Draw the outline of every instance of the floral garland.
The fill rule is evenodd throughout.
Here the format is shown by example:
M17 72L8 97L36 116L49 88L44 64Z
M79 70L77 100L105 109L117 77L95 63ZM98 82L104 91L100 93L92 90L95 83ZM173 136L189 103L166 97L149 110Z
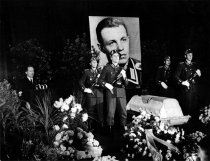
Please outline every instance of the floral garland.
M147 129L149 129L154 133L153 138L156 138L157 142L159 140L161 144L154 145L155 149L156 149L157 153L164 157L165 160L172 160L179 155L178 150L177 151L173 151L171 147L175 147L171 144L177 144L181 142L181 141L184 137L184 130L177 127L178 128L172 127L170 127L162 122L161 121L159 116L155 116L150 113L146 113L144 110L140 110L140 115L136 116L133 116L133 120L131 124L129 125L127 130L125 134L124 135L125 141L125 145L124 150L127 155L128 158L133 159L144 159L153 158L153 160L155 160L153 152L150 147L150 144L147 143L152 141L148 141L146 131L147 133ZM164 158L160 159L161 160Z
M183 157L186 161L195 160L195 159L197 156L198 148L198 144L206 135L203 133L199 131L197 131L195 132L185 136L185 138L183 142L181 143L183 144L182 149L183 153Z
M61 159L65 159L69 158L74 159L82 159L100 157L102 153L102 149L98 141L94 139L94 135L90 132L86 132L88 131L87 124L88 114L83 112L82 109L81 105L76 103L75 101L75 97L71 95L70 97L64 100L60 97L59 101L55 101L54 106L63 113L63 117L62 120L61 125L55 125L54 128L57 133L55 137L54 143L53 143L58 155L59 155Z
M200 114L199 119L201 122L202 123L205 125L208 125L210 121L210 105L209 105L207 106L206 106L200 110Z

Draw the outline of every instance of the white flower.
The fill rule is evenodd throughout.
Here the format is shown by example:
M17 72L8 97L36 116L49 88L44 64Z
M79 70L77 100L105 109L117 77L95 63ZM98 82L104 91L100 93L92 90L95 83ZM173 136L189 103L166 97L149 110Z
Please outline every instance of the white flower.
M76 114L74 113L70 113L70 116L73 120L75 118Z
M68 125L64 124L63 124L62 128L64 129L68 129Z
M142 110L141 115L145 116L146 115L146 111Z
M55 101L54 103L54 107L59 108L62 106L63 102Z
M74 153L75 151L72 147L68 147L68 150L70 153Z
M73 130L69 130L65 132L70 136L74 136L74 131Z
M85 113L83 114L82 115L82 122L84 122L88 120L88 115L89 114Z
M63 121L64 123L68 118L68 116L64 116Z
M56 141L59 141L61 139L62 135L61 133L58 133L55 138Z
M71 94L70 97L66 99L65 100L64 102L68 104L70 104L73 100L73 96Z
M86 157L86 152L84 151L76 151L76 157L78 160L83 159L87 158Z
M159 126L160 130L164 131L162 130L164 130L164 123L162 121Z
M53 128L57 131L61 130L59 129L61 128L57 125L53 125L55 126Z
M70 107L69 106L68 104L64 103L63 104L61 108L61 111L63 108L64 111L68 111Z
M63 153L66 149L66 147L65 146L61 144L60 147L61 151L63 151Z
M93 146L99 146L99 142L98 141L94 139L93 142Z
M59 142L57 141L55 141L54 144L55 147L58 147L59 146Z
M77 108L76 107L72 107L71 110L72 113L76 113L77 112Z
M80 131L78 134L77 132L77 137L78 139L82 139L83 137L83 135Z
M76 108L79 114L80 110L81 112L82 110L81 104L77 104L79 103L75 104L74 103L74 108Z
M160 117L156 116L155 119L156 122L159 122L160 121Z
M72 144L73 142L72 138L70 141L69 139L69 144Z

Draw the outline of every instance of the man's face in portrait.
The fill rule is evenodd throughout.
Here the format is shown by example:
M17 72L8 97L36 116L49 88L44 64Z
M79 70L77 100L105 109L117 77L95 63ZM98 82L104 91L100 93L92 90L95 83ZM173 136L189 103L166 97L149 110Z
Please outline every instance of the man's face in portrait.
M111 51L115 50L120 53L120 57L119 64L123 64L127 63L127 62L129 58L129 38L127 34L126 30L123 25L119 25L118 27L109 27L102 29L101 34L101 36L103 40L102 49L106 54L110 54L111 52Z

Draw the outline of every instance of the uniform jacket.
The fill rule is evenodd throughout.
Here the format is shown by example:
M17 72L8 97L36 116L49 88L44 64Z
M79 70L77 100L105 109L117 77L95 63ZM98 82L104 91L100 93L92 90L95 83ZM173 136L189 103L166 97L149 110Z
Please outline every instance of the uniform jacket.
M128 81L128 85L125 87L129 89L130 88L140 88L142 83L142 74L141 65L140 61L137 60L132 58L129 58L128 62L125 67L126 69L126 74Z
M121 76L120 78L117 76L119 76L122 69L119 65L116 66L112 64L107 64L103 69L98 81L99 81L99 83L102 87L106 88L105 85L107 83L112 84L114 88L113 91L114 94L111 94L107 88L107 94L112 97L121 97L126 98L125 91L125 87L128 83L127 78L125 81ZM119 79L117 79L118 77Z
M177 69L175 73L175 78L178 84L181 84L183 80L184 81L185 81L189 79L190 79L190 82L188 83L193 84L197 84L198 82L198 77L196 77L192 79L191 79L196 72L197 68L198 69L196 64L193 62L190 64L185 63L187 62L182 62L178 64Z
M99 84L98 83L98 79L100 75L100 71L98 70L95 71L95 72L91 69L85 69L84 73L83 73L82 77L79 82L80 85L83 90L86 88L88 88L92 89L92 90L94 94L86 94L90 97L103 97L103 88L100 88Z
M155 80L156 84L160 85L162 81L163 82L166 83L168 85L170 85L172 80L171 79L171 71L170 67L168 68L165 67L165 66L162 66L158 67L158 68Z

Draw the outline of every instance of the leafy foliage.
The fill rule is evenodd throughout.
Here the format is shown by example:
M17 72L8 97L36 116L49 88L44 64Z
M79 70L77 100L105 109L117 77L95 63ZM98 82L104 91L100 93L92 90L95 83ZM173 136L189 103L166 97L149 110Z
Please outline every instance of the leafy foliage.
M25 41L18 44L10 48L10 55L12 63L12 66L10 66L12 72L11 73L13 77L21 77L25 71L25 69L29 64L34 66L36 71L36 79L38 82L39 83L46 83L46 81L48 81L52 78L53 70L51 67L51 65L52 53L50 52L45 51L40 45L36 39L32 39Z

